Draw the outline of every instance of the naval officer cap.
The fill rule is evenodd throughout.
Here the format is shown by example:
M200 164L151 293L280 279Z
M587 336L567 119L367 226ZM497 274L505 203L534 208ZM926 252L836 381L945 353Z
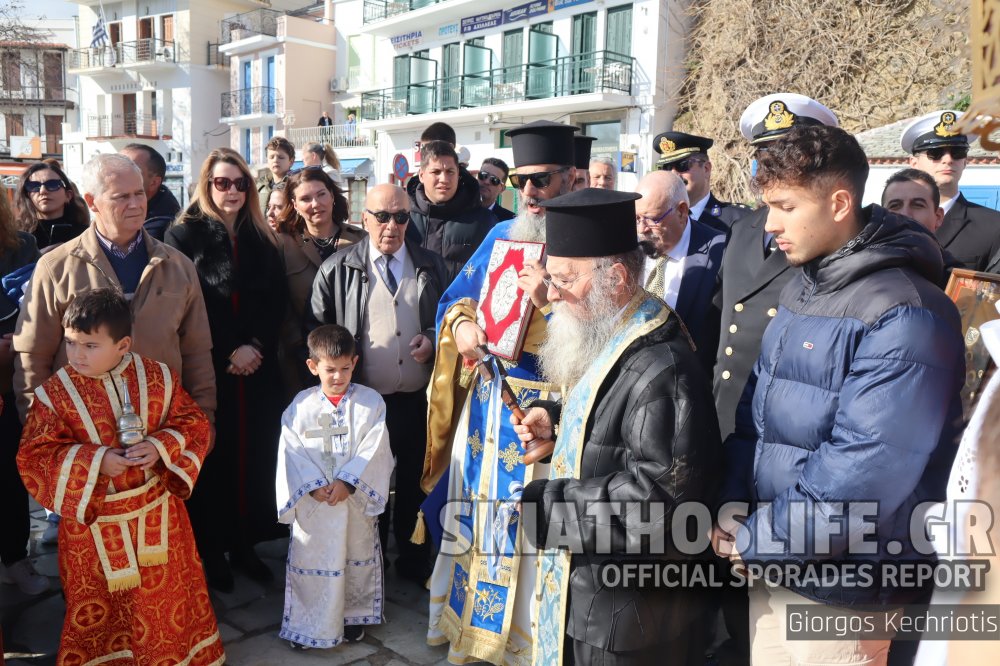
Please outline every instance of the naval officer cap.
M592 144L597 138L578 134L574 136L575 160L575 168L587 170L589 167L591 156Z
M546 210L546 253L551 256L573 258L613 256L631 251L639 246L635 226L635 200L641 198L640 194L591 188L585 188L540 203Z
M580 128L575 126L543 120L534 122L516 127L506 132L511 141L515 167L521 166L549 164L572 167L575 163L574 133Z
M929 113L916 119L905 128L901 137L901 147L908 153L912 154L940 147L967 147L976 139L975 135L965 135L958 131L956 124L963 114L953 110L943 110Z
M793 93L775 93L761 98L750 104L740 118L740 131L751 144L758 144L774 140L784 135L794 127L810 125L814 126L825 125L835 127L839 126L837 117L829 108L807 96Z
M707 154L708 149L714 144L714 139L680 132L669 131L661 133L654 138L653 145L654 151L662 155L657 163L657 168L682 160L695 154Z

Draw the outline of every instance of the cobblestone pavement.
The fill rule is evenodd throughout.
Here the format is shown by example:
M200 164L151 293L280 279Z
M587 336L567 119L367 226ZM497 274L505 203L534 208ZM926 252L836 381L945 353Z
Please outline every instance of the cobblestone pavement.
M211 593L226 651L228 665L255 666L370 664L374 666L434 665L446 663L446 647L428 647L425 641L428 593L413 583L397 578L392 567L386 573L385 623L368 629L363 641L326 650L294 651L277 636L283 609L284 567L287 543L284 539L258 545L258 553L274 572L277 580L265 587L236 574L236 589L232 594ZM8 666L50 666L54 664L64 613L64 603L60 592L55 545L41 544L37 539L44 527L44 512L36 507L32 515L31 557L40 573L49 577L54 589L36 597L24 596L14 585L0 585L0 622L3 628L3 642Z

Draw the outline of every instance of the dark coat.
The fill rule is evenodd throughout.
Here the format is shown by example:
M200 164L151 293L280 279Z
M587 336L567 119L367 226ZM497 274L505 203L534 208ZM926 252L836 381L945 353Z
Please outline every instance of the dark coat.
M516 214L512 211L502 206L497 202L491 210L498 222L501 222L515 218Z
M715 229L723 233L727 233L735 221L750 212L749 208L742 204L720 201L711 192L705 207L697 222Z
M784 552L758 552L754 542L740 550L744 560L793 564L818 561L872 567L875 584L858 585L803 579L801 583L777 581L813 600L834 605L884 604L894 606L919 600L928 587L884 580L877 566L879 562L935 558L933 553L918 554L909 532L913 513L922 503L943 501L961 427L962 408L959 392L965 376L964 345L958 308L938 287L944 270L941 248L930 233L915 222L870 205L859 234L834 254L816 259L796 270L781 294L778 312L764 335L761 353L739 407L735 433L726 440L727 484L722 498L767 502L754 511L740 531L753 539L764 534L784 547ZM872 502L865 541L874 552L849 546L862 540L862 519L828 502ZM812 534L832 536L813 541Z
M936 234L941 245L968 269L978 271L987 272L991 267L996 270L991 258L1000 256L1000 212L968 201L960 193L952 208L945 216L942 224Z
M287 310L286 281L277 246L247 218L237 221L235 254L222 223L199 214L195 207L189 208L182 222L169 228L164 242L178 249L194 262L204 294L213 343L212 355L216 373L218 402L216 446L208 460L214 463L210 481L206 483L204 472L198 486L208 490L212 501L219 503L220 516L236 518L248 532L242 536L254 542L281 534L276 528L274 489L274 479L281 414L285 406L277 355L279 330ZM260 368L251 376L239 377L226 372L231 354L239 347L248 344L256 346L264 356ZM224 531L235 526L223 519L217 529ZM243 478L238 473L239 469L247 470ZM231 516L225 512L227 506L232 512Z
M705 501L714 495L721 454L717 424L707 381L677 318L671 315L665 323L631 344L605 377L595 396L595 405L586 424L579 478L531 481L523 490L522 503L534 505L537 524L529 526L533 511L525 511L525 532L535 544L543 546L555 504L572 504L582 516L591 502L664 502L667 509L663 522L669 526L672 506L681 501ZM666 538L667 554L650 554L649 542L636 535L641 517L634 511L612 520L610 552L600 553L594 521L580 521L569 532L580 530L583 551L572 556L569 585L570 602L565 633L573 638L608 651L632 651L660 644L683 633L688 625L705 621L696 608L705 590L649 586L605 587L600 580L603 562L634 560L648 561L680 558ZM625 551L642 541L642 554L629 556Z
M322 324L338 324L347 328L359 343L369 295L372 286L369 282L366 264L370 243L365 240L344 249L329 257L322 265L315 278L311 296L311 308L306 317L308 329L312 329ZM407 241L407 251L414 265L417 282L420 326L423 334L433 342L435 338L435 320L437 305L448 284L447 270L441 256Z
M147 202L147 213L144 225L147 232L157 240L163 241L167 229L173 222L180 210L180 204L169 189L161 185L156 195Z
M442 204L431 204L425 195L423 187L418 178L412 178L407 187L411 202L411 222L406 229L406 239L411 245L418 245L437 253L445 260L449 281L457 275L498 220L491 211L482 207L477 180L464 168L460 168L458 189L452 199Z
M686 326L697 348L697 354L709 376L714 362L719 337L718 330L719 317L712 304L712 298L725 249L726 241L725 234L696 221L690 221L691 233L685 265L675 309Z
M764 206L748 214L732 226L718 277L719 281L713 301L720 315L720 336L713 375L713 389L722 437L726 438L734 429L736 410L748 378L760 352L761 340L765 330L777 312L778 299L782 289L793 276L783 252L777 248L765 258L764 231L768 209Z

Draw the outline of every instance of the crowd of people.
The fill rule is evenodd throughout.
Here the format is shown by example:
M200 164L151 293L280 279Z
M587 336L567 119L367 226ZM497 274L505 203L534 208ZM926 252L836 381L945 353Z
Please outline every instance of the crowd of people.
M207 590L233 591L233 569L264 583L274 578L254 548L262 540L289 538L282 636L295 649L329 648L363 639L365 626L382 622L384 567L429 590L428 643L447 644L453 663L640 664L821 664L945 664L947 655L885 633L809 638L789 629L789 610L881 619L907 604L929 604L934 581L850 584L833 572L933 561L912 530L913 516L945 498L956 454L968 461L997 434L981 425L995 395L991 381L966 433L961 398L968 336L944 288L952 270L1000 271L1000 213L968 202L957 189L971 141L954 127L961 114L944 109L916 119L900 137L911 164L888 179L878 205L862 207L869 161L827 107L803 95L779 93L756 100L740 117L741 131L754 148L756 207L721 201L711 193L713 139L669 130L653 139L657 162L630 193L617 191L615 162L590 153L594 139L563 123L539 121L509 129L514 165L488 156L474 174L462 162L453 128L434 122L420 137L420 170L407 184L371 186L355 226L334 153L322 144L300 145L305 168L292 171L297 147L281 136L268 142L266 173L258 179L237 151L219 147L203 163L185 210L164 185L163 156L141 143L91 159L78 186L51 160L25 170L13 209L0 197L0 380L3 388L0 545L4 581L36 595L50 587L28 559L28 494L53 514L66 607L59 662L222 663L225 657ZM649 584L628 573L669 564L729 581L719 586ZM817 562L835 567L819 578L804 574ZM510 182L514 211L499 203ZM705 508L706 520L689 519L694 504ZM391 530L398 556L385 556ZM866 517L850 503L874 505Z

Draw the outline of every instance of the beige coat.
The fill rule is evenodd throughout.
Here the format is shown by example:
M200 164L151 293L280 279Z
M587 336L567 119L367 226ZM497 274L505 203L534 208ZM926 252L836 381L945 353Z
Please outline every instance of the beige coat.
M211 356L212 341L204 301L195 267L189 259L175 249L155 240L142 231L149 257L131 304L133 315L132 350L140 355L163 362L180 374L183 386L212 420L216 406L215 376ZM18 395L18 411L25 418L32 391L67 362L61 319L73 297L90 289L120 285L111 265L100 246L95 230L92 225L86 232L45 255L38 261L21 308L14 335L15 365L14 388Z

